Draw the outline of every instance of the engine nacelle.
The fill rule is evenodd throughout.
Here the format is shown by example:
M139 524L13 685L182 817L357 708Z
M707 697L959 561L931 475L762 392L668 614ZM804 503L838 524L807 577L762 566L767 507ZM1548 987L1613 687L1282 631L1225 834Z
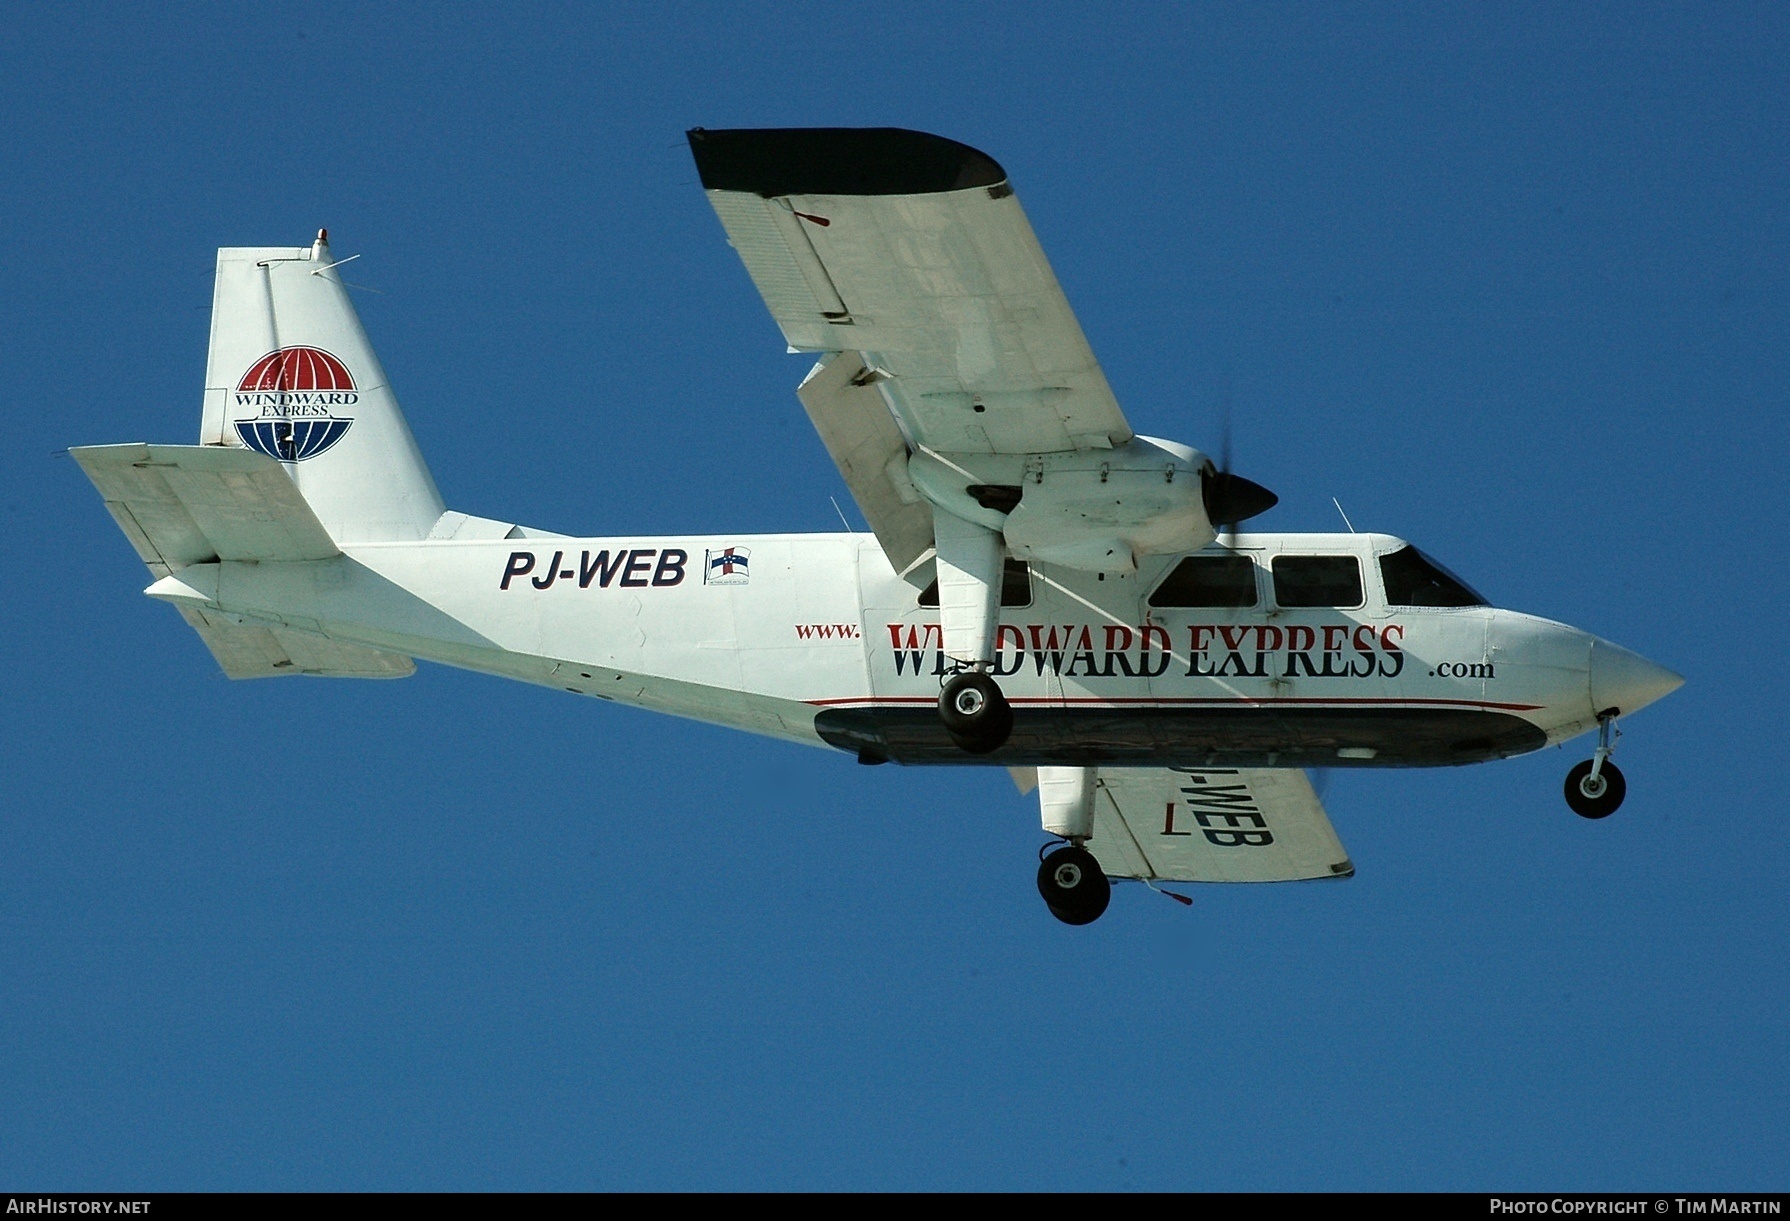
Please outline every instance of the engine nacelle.
M1183 553L1204 547L1217 536L1203 500L1204 480L1212 465L1203 453L1177 443L1139 436L1119 447L1020 456L916 453L908 462L908 475L928 500L951 513L1002 532L1008 549L1015 557L1091 572L1134 572L1138 556Z

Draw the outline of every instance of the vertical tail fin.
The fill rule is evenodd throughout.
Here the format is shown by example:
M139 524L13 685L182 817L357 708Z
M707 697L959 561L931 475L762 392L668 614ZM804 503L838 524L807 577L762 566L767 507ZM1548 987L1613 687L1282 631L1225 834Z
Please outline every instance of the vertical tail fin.
M408 540L426 538L443 511L443 503L328 251L326 231L308 248L227 248L219 249L200 443L245 446L280 460L324 527L338 543Z

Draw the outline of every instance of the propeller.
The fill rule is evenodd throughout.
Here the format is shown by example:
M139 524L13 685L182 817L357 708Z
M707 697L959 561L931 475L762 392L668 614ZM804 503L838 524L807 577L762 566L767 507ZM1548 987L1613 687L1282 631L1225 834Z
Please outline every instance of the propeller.
M1202 499L1208 520L1220 535L1228 533L1234 537L1236 524L1272 509L1278 502L1278 496L1263 486L1232 472L1232 418L1230 384L1226 377L1221 400L1222 408L1220 462L1214 467L1209 465L1203 476Z

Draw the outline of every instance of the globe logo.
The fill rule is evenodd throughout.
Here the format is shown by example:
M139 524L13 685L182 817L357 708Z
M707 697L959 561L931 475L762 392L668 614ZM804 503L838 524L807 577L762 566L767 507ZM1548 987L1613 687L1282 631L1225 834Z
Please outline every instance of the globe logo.
M234 395L233 425L243 445L283 462L303 461L323 453L343 437L354 421L350 411L359 400L354 382L342 361L324 350L304 345L278 349L257 360L240 380Z

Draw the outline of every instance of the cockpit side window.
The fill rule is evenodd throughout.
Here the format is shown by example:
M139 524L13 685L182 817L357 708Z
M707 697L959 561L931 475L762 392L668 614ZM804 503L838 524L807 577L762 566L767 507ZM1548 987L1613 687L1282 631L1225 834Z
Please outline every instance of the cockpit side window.
M1004 608L1026 607L1032 604L1032 587L1029 567L1024 561L1008 558L1004 563L1000 605ZM922 607L935 608L939 605L938 583L935 578L918 596L918 605Z
M1350 608L1362 606L1364 598L1358 557L1346 555L1277 555L1272 563L1276 602L1283 608L1323 607L1328 608Z
M1254 561L1247 555L1230 554L1211 556L1194 556L1183 559L1149 597L1148 602L1151 607L1222 608L1253 607L1258 603Z
M1400 606L1463 607L1489 605L1484 598L1445 568L1409 545L1381 557L1379 562L1388 604Z

